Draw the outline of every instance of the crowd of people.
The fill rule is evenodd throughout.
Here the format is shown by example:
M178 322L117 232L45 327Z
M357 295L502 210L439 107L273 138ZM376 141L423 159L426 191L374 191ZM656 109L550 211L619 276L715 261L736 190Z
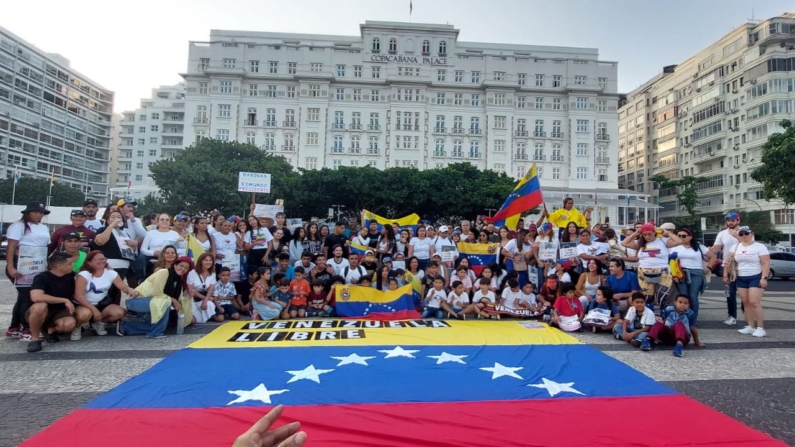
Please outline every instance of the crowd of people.
M336 285L358 285L389 292L411 283L418 297L416 306L423 318L498 318L517 310L566 331L585 330L604 332L647 351L659 343L673 344L677 357L691 339L700 346L697 328L699 302L718 254L723 258L728 312L726 325L737 324L736 294L740 295L747 325L738 332L758 337L766 336L761 302L770 266L767 248L754 240L752 228L741 226L738 213L726 214L726 226L710 249L699 244L692 229L641 221L622 229L603 223L591 224L591 207L580 212L569 197L553 214L544 210L536 222L520 220L516 228L498 227L482 218L455 224L424 221L408 227L371 221L366 226L357 218L327 226L314 220L297 228L288 228L284 212L271 217L255 217L253 204L247 219L215 212L207 216L169 215L135 216L136 202L123 199L106 208L102 217L93 199L71 212L71 224L51 232L41 219L50 212L41 203L30 203L8 230L7 275L15 283L18 296L6 336L28 342L28 352L41 351L43 342L56 343L64 333L76 342L88 330L104 336L109 330L119 336L140 335L160 339L169 325L176 325L178 332L190 325L248 318L261 320L335 316ZM496 262L475 266L459 248L461 243L486 244ZM34 275L21 267L45 263L48 268Z

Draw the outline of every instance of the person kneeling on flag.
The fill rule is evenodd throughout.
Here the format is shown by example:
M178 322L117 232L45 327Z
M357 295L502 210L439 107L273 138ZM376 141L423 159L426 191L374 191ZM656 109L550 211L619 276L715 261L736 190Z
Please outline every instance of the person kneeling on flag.
M676 298L673 306L668 306L661 311L660 317L657 317L657 321L649 331L647 336L643 341L641 345L641 350L646 351L651 351L653 343L657 343L674 344L673 355L679 357L684 356L683 347L688 344L692 335L694 343L698 348L706 346L700 341L696 324L697 320L695 314L690 308L690 300L688 296L680 293Z
M444 280L437 276L433 281L433 288L428 291L425 298L425 306L422 314L422 318L429 318L434 317L439 319L443 318L443 314L442 303L445 302L447 297L444 290Z
M583 311L581 302L575 295L575 288L573 284L569 283L564 283L561 287L561 293L564 294L556 299L553 306L551 321L552 325L566 331L571 332L581 330L581 322L583 318Z
M463 282L459 280L455 280L451 283L452 289L447 298L447 302L442 302L442 308L448 311L448 316L462 319L466 319L465 314L476 312L476 307L474 304L470 304L469 297Z

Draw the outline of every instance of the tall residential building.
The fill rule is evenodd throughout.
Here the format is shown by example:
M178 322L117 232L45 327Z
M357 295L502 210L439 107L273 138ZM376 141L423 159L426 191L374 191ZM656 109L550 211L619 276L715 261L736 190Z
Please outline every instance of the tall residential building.
M118 172L119 160L119 153L120 155L119 147L121 142L120 133L120 126L123 115L115 112L112 116L112 129L111 148L109 160L109 171L108 184L112 186L116 184Z
M315 169L354 166L435 168L462 161L521 178L535 161L545 186L589 191L617 189L617 63L598 60L598 49L489 43L459 42L459 30L450 25L366 21L357 36L341 36L212 30L209 42L190 42L188 67L183 76L187 85L185 146L203 137L248 142L287 159L297 168Z
M792 210L785 211L782 202L766 202L762 197L761 186L749 176L761 163L762 146L770 135L781 130L778 122L795 112L795 14L786 14L764 21L750 21L738 27L707 48L678 65L666 66L662 72L629 94L627 102L619 111L619 187L649 193L661 206L659 220L686 215L678 203L673 190L657 188L650 178L659 174L672 178L691 176L707 177L708 181L698 184L699 214L708 217L712 232L722 225L723 217L728 210L769 211L779 231L792 235Z
M56 181L86 192L86 196L102 202L106 201L108 184L108 167L111 144L113 100L114 94L71 68L68 60L58 54L46 53L0 26L0 160L3 176L11 176L17 167L23 176L49 178L54 171Z
M151 193L157 194L159 190L151 176L149 166L160 159L172 157L176 152L191 144L193 139L184 145L183 137L185 130L185 84L179 84L175 86L162 86L152 90L151 98L142 100L139 109L132 111L124 111L120 126L119 166L115 186L111 189L114 196L130 197L139 200Z

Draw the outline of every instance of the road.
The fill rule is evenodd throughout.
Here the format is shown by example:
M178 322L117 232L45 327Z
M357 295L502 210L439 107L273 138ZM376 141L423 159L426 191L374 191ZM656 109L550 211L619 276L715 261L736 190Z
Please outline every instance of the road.
M765 299L768 337L760 340L737 333L738 326L731 327L721 324L727 313L722 285L714 278L701 302L699 332L707 347L703 349L688 348L684 358L674 358L668 350L641 352L606 335L578 334L580 339L644 373L697 400L791 445L795 445L795 427L792 423L795 404L795 281L772 281ZM161 340L151 340L140 337L86 336L79 342L64 341L54 345L45 344L43 352L32 354L25 353L26 344L15 340L0 341L0 446L14 446L96 396L151 367L164 357L198 339L217 326L210 324L188 330L184 336L170 336ZM0 325L7 327L16 293L9 281L4 278L0 282Z

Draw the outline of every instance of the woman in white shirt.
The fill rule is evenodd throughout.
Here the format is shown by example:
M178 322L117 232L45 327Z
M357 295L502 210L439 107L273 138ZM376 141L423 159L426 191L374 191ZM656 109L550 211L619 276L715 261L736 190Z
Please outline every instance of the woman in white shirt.
M647 303L659 305L661 310L667 305L670 290L673 285L669 270L669 248L679 245L683 242L676 234L663 229L661 234L669 239L665 241L657 237L655 224L651 221L643 225L641 229L623 240L621 245L627 248L637 250L639 262L638 277L640 288L646 297Z
M747 326L738 331L742 334L750 334L756 337L766 337L764 326L764 315L761 303L762 297L767 284L767 278L770 272L770 255L765 245L755 241L752 229L748 226L742 226L737 229L737 233L729 232L740 241L730 252L727 261L728 267L724 268L723 277L724 283L729 284L731 277L730 271L736 269L736 280L737 290L742 300Z
M209 224L207 218L203 217L196 217L193 221L193 236L205 252L209 253L215 256L215 250L213 238L208 231Z
M237 237L232 232L233 222L227 220L222 223L219 230L212 234L213 236L216 249L216 267L219 269L222 263L221 261L225 259L232 259L236 256L237 244Z
M681 280L674 280L678 286L679 293L690 296L690 307L698 317L699 303L699 296L704 292L706 285L703 264L705 260L712 261L715 255L707 247L700 245L694 237L692 230L688 228L684 228L678 231L677 236L682 240L682 244L674 247L670 249L670 253L675 255L679 262L685 277Z
M298 227L293 235L293 237L289 244L290 265L294 264L300 261L304 250L304 242L306 238L306 229L303 227Z
M92 250L86 257L82 269L75 278L75 290L74 299L78 305L90 309L93 319L90 327L99 335L106 335L105 324L115 322L123 318L126 314L125 308L113 303L113 298L109 295L112 285L132 298L138 297L138 292L127 285L115 270L109 267L106 256L99 250ZM79 326L74 330L79 334L81 328Z
M23 341L31 341L30 332L27 327L22 327L25 323L25 314L32 304L30 297L30 292L33 278L38 272L30 273L17 271L19 251L28 252L23 255L33 261L38 261L37 265L46 265L47 252L50 236L48 227L41 223L42 218L50 213L42 203L33 202L28 204L22 212L22 218L9 226L6 235L8 242L6 250L7 272L8 278L15 283L17 291L17 299L13 308L11 323L6 333L6 338L18 338ZM41 259L31 259L36 257Z
M432 254L433 246L433 242L430 238L426 237L427 233L427 229L424 227L418 227L417 232L417 236L413 238L409 241L408 252L408 258L416 257L419 262L420 270L424 271L426 270Z
M212 318L218 321L223 321L223 315L216 315L216 307L212 298L214 289L216 284L215 265L213 257L209 253L204 253L199 257L195 269L190 272L187 277L187 284L189 293L193 300L193 316L196 323L204 323Z
M177 232L171 229L171 217L167 214L163 213L157 216L156 229L148 232L141 245L140 251L147 259L149 268L147 272L147 276L151 274L152 260L158 257L161 249L167 245L171 245L176 246L181 237Z
M274 237L270 233L269 229L261 226L256 218L249 218L248 222L251 229L245 233L244 238L245 249L248 250L248 271L252 272L257 270L264 265L270 266L266 259L266 256L271 248Z

